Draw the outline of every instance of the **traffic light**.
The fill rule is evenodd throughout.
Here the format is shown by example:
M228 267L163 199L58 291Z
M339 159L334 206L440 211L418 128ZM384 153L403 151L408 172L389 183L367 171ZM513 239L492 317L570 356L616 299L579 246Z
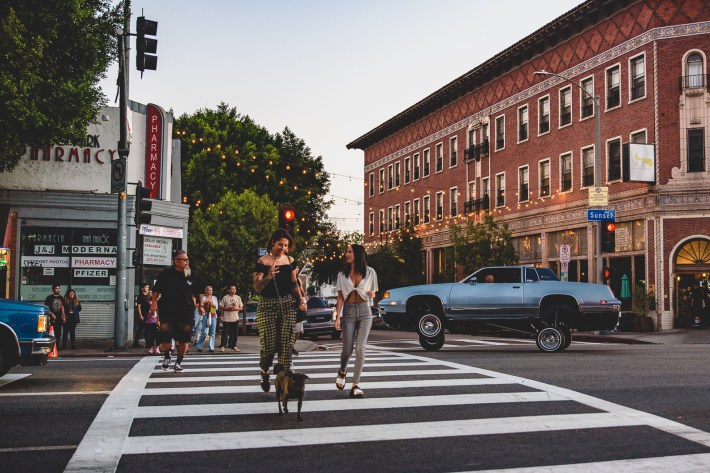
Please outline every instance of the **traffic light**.
M134 250L132 257L132 263L133 267L137 267L142 266L141 258L141 254L138 250Z
M137 32L136 49L136 69L142 72L146 69L153 70L157 70L157 39L153 38L148 38L145 36L157 36L157 30L158 22L146 19L143 15L137 18L136 27Z
M604 284L608 284L609 281L611 276L611 269L608 267L604 267L603 270L603 280Z
M144 187L143 186L141 181L139 181L136 188L135 203L135 223L137 226L141 224L150 224L153 216L149 213L152 209L153 199L150 199L151 189Z
M279 205L279 227L288 230L291 235L295 237L295 222L296 214L295 207L288 205Z
M601 227L601 248L602 252L608 253L615 252L615 222L607 220L607 221L600 221Z

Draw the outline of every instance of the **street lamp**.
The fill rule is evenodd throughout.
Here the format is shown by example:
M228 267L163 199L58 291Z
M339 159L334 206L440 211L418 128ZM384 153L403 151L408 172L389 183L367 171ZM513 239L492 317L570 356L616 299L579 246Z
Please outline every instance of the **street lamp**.
M542 70L542 71L533 71L533 75L555 76L575 86L581 90L586 97L592 98L594 102L596 122L595 141L595 187L601 187L602 181L600 153L600 99L599 95L593 96L577 83L565 77L558 74ZM596 243L595 247L596 263L596 272L597 278L596 282L601 283L603 280L603 268L601 248L601 222L597 222L596 227Z

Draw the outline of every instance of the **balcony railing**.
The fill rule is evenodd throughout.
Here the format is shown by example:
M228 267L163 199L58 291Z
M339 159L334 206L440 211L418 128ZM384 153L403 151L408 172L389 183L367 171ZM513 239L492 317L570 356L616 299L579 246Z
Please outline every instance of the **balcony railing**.
M679 84L681 93L685 89L706 88L708 83L709 75L705 74L695 74L697 75L681 76L679 79Z
M472 160L478 161L483 157L489 155L489 141L485 139L482 143L470 146L465 150L464 155L466 163Z
M470 200L464 203L464 212L466 213L479 212L486 211L486 212L490 210L490 197L486 194L483 198Z

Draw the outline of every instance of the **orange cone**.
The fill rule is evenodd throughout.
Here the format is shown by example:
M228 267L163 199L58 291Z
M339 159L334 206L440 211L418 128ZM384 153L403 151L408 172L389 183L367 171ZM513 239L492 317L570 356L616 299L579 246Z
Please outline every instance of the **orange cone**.
M58 357L57 346L57 342L55 339L55 345L54 343L53 349L48 355L49 358L54 358ZM50 338L55 336L54 328L51 324L49 334Z

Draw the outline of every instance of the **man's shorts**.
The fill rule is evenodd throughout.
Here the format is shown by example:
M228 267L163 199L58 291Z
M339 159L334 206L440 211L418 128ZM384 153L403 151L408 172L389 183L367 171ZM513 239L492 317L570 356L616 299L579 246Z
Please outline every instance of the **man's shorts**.
M160 322L159 343L167 343L174 339L178 343L189 343L192 335L192 319L183 319L169 320L171 319L163 320L162 317Z

